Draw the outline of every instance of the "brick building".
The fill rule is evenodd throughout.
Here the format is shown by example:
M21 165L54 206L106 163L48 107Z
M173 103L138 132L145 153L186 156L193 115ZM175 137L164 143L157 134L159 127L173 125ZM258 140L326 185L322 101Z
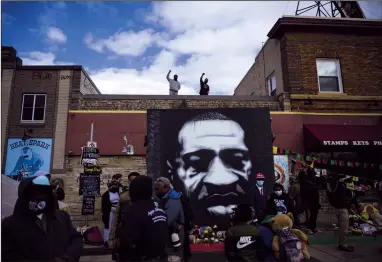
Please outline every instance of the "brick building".
M335 18L305 17L281 17L267 34L269 38L257 56L255 62L241 81L235 90L234 95L276 96L285 103L285 110L305 112L360 112L364 113L378 112L382 111L382 68L380 62L382 58L382 20Z
M382 69L379 62L382 58L381 22L365 20L298 18L281 18L270 31L268 40L259 54L256 61L235 91L235 96L175 96L102 95L81 66L23 66L14 49L10 47L2 49L2 172L6 170L7 150L10 146L8 139L22 139L26 134L31 140L39 138L51 139L52 154L46 155L50 172L55 176L63 176L65 183L66 201L70 206L72 218L75 224L83 224L84 218L81 214L82 198L78 193L78 178L83 169L80 163L80 149L90 138L90 125L94 123L94 139L98 144L101 156L99 162L103 170L101 187L105 190L107 180L115 173L126 175L133 170L146 174L146 155L145 138L147 131L146 109L213 108L232 108L237 107L248 108L265 107L270 108L272 117L272 129L276 136L275 145L302 153L309 151L328 153L322 144L323 140L349 140L382 141L382 91L381 87ZM316 58L333 59L336 70L340 64L341 74L336 79L341 92L319 93L316 71ZM35 112L37 96L44 96L43 119L30 119L24 121L25 100L29 95L33 98L32 108ZM377 158L380 146L366 147L350 157ZM125 145L124 135L135 148L135 153L130 156L121 151ZM97 200L96 213L88 218L92 224L101 223L99 200ZM341 127L345 125L357 126L357 130L346 132ZM323 83L332 81L336 77L323 75ZM335 133L338 137L317 137L328 133ZM348 149L336 147L338 151L354 150L354 146ZM344 133L351 133L352 137L339 137ZM317 130L317 126L326 126L324 130ZM307 144L307 139L316 143ZM330 132L336 126L337 132ZM306 131L307 127L314 128ZM361 65L355 68L355 64Z

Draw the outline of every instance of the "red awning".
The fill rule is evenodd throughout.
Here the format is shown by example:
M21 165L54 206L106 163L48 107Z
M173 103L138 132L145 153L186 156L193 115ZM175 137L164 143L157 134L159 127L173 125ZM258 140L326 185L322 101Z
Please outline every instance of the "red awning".
M345 147L347 148L352 147L357 148L373 147L382 149L382 126L362 126L340 125L304 125L304 144L306 150L311 150L326 147L324 148L333 147Z

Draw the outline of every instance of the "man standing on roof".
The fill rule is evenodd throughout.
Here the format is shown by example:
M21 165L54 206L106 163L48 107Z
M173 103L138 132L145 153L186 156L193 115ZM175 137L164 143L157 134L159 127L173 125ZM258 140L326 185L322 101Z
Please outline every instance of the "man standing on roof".
M170 79L170 75L171 71L170 69L166 77L169 82L169 95L178 95L178 91L179 91L181 87L179 82L178 81L178 75L174 75L174 78L172 79Z
M202 95L208 95L210 90L209 87L208 82L208 78L205 78L203 82L203 75L204 77L205 73L203 73L200 78L200 90L199 94Z

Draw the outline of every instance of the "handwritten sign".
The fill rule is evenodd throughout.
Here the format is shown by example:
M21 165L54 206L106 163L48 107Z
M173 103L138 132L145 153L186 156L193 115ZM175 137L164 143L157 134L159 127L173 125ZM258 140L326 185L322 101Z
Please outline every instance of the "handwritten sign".
M98 154L99 152L98 148L90 147L83 147L83 153L91 153Z
M89 164L88 165L84 165L84 173L87 174L96 174L98 175L102 173L102 170L100 166L99 165L95 165Z
M82 157L84 158L82 159L97 159L99 158L99 154L91 153L83 153Z
M92 196L100 196L100 183L101 185L100 175L94 174L85 174L81 173L80 176L80 186L79 195Z
M84 215L94 215L95 205L95 197L93 196L84 196L83 198L82 209L81 214Z

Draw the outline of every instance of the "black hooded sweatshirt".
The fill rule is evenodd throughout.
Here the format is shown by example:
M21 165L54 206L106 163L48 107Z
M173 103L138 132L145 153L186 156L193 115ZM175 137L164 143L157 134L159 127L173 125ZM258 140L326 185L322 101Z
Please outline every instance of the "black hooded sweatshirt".
M132 205L124 216L119 234L120 238L120 244L118 252L121 261L141 261L158 258L164 259L166 255L165 252L169 233L167 223L167 216L164 210L160 208L158 203L152 200L152 178L145 176L139 176L131 182L129 190Z
M25 179L20 184L18 190L18 199L15 206L13 214L2 221L2 241L1 245L2 257L2 261L53 261L57 258L61 258L69 262L74 262L79 261L83 246L82 241L82 236L72 225L69 215L65 212L57 209L57 201L52 190L51 193L51 203L50 208L46 214L46 229L42 226L41 221L37 216L28 210L28 200L25 193L32 184L32 179Z

